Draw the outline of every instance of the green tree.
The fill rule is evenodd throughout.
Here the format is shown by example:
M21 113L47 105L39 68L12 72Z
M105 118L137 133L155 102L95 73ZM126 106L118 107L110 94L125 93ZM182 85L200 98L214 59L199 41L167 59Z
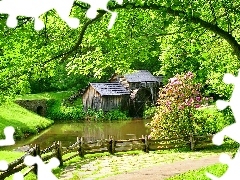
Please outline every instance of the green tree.
M240 2L223 0L217 1L198 0L194 1L188 0L145 0L125 0L122 6L111 1L108 5L111 10L118 12L118 18L112 30L106 30L111 15L100 9L96 18L91 21L84 16L89 5L76 1L70 15L81 19L81 25L76 29L70 29L58 16L53 10L41 15L46 25L44 29L38 32L33 30L33 19L19 16L19 26L13 30L6 27L6 16L1 16L0 49L0 81L1 99L17 93L25 93L31 91L32 82L36 82L40 79L44 79L48 85L50 78L56 81L60 74L64 74L82 77L87 81L89 77L99 79L110 75L115 72L124 73L132 69L145 68L157 73L163 73L168 77L177 72L182 72L187 69L196 72L199 82L207 83L209 92L229 97L230 88L226 89L221 85L221 77L226 71L235 73L239 66L240 53L239 34L239 8ZM162 70L158 72L160 65Z

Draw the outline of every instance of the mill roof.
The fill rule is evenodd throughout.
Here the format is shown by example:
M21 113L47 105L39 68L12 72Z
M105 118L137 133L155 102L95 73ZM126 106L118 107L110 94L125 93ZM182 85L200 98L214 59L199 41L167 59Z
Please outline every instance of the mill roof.
M134 72L133 73L124 75L124 76L128 82L158 82L159 80L155 77L147 70L138 70Z
M90 83L90 84L95 90L101 94L101 96L108 95L128 95L131 93L126 89L119 83Z

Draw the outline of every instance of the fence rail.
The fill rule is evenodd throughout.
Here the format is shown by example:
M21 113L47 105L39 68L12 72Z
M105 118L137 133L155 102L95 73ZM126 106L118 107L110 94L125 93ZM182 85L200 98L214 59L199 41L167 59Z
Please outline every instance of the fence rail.
M137 150L141 150L147 153L150 151L163 150L179 148L188 148L193 151L199 148L203 148L207 146L212 145L212 139L213 135L201 136L191 134L188 136L171 138L167 139L149 139L148 135L142 136L142 138L137 139L119 140L115 140L113 136L111 136L107 139L102 139L94 141L84 141L84 137L77 137L77 141L68 147L62 147L62 142L60 141L55 142L50 146L42 150L40 149L40 145L36 144L30 148L26 154L19 158L9 164L8 170L4 171L0 171L0 179L4 179L18 172L27 167L24 163L25 156L29 155L36 156L40 156L45 163L47 161L53 157L57 157L60 162L60 166L63 166L63 163L72 159L77 156L82 157L87 154L101 153L108 152L111 154L118 152L123 152ZM28 168L24 175L25 176L32 171L37 175L37 164ZM71 153L75 153L69 157L65 158L64 156ZM171 142L175 140L177 142Z

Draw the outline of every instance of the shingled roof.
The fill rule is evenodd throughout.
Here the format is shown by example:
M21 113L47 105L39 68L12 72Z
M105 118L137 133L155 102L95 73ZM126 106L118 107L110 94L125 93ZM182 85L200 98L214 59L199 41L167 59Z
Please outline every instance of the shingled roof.
M108 95L130 95L130 92L126 89L119 83L90 83L90 84L95 90L101 94L101 96Z
M128 82L158 82L159 80L152 75L148 70L140 70L133 72L134 73L124 75L124 76Z

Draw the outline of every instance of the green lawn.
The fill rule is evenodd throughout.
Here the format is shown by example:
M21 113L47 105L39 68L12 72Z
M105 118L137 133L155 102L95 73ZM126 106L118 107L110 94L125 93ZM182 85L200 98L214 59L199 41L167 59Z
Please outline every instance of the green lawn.
M30 111L29 111L14 103L6 103L0 106L0 138L4 137L3 131L6 126L13 126L15 129L15 137L17 138L21 138L30 134L35 134L39 132L39 131L48 127L53 123L53 121L40 116Z
M0 157L5 157L4 158L4 159L5 160L9 163L12 162L17 159L23 156L25 154L23 152L19 152L7 151L0 151ZM3 158L0 158L2 159L3 159Z
M60 92L50 92L35 94L31 94L21 95L20 97L20 95L16 97L16 100L28 100L45 99L50 99L61 100L67 98L73 94L75 92L69 91L62 91Z
M210 179L206 176L206 172L207 172L214 175L215 176L219 177L223 175L227 169L228 167L227 165L219 163L217 163L217 164L205 167L198 170L195 170L189 171L185 173L178 175L175 176L167 179L168 180L197 180L208 180Z

